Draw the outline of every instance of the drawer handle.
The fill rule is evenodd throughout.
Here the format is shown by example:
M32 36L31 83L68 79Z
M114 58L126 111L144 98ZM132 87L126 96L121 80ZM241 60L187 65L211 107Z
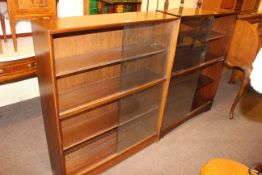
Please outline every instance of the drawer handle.
M28 66L26 67L30 68L35 67L36 64L32 63L30 63L26 65Z

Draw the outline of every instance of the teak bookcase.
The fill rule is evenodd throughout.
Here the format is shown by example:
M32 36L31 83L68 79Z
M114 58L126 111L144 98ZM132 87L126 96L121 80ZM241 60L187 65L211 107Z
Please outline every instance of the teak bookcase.
M33 21L33 37L38 67L38 75L45 128L53 173L57 175L68 174L96 174L124 159L157 140L160 132L160 126L172 69L180 20L176 17L157 12L140 12L136 13L129 13L75 17Z
M176 127L196 115L211 108L214 99L221 75L223 69L224 61L234 29L236 18L236 14L231 11L210 11L202 9L193 9L182 8L178 9L168 9L163 13L181 17L181 22L178 39L173 69L172 72L167 101L161 132L161 136L163 136Z

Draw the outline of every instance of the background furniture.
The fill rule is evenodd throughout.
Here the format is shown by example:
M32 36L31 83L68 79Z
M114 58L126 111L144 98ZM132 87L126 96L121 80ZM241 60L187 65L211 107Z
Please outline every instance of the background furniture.
M55 174L59 175L66 174L95 174L113 165L138 151L157 140L159 135L162 111L164 111L166 95L170 78L180 19L158 12L140 12L138 13L129 13L87 16L34 21L33 26L33 36L38 68L38 76L45 127L52 168Z
M230 10L245 11L257 11L261 0L203 0L202 4L202 8L207 9L226 9Z
M7 37L6 32L5 21L4 17L0 11L0 19L2 32L4 41L7 42Z
M98 14L112 13L131 12L137 11L141 11L142 0L127 0L129 1L123 0L84 0L84 15L95 14L100 13Z
M23 79L33 77L36 75L36 62L35 57L29 57L29 58L14 60L15 61L10 61L0 62L0 85L6 83L14 81L22 80Z
M141 0L133 0L129 1L121 0L113 1L115 0L98 0L98 12L99 14L110 13L115 13L130 12L141 11L141 4L142 4Z
M97 14L98 10L98 3L97 1L99 0L83 0L83 8L84 12L83 13L84 15Z
M215 160L211 160L206 163L201 170L200 175L227 175L231 174L246 175L256 175L255 173L253 174L249 174L247 166L239 162L233 160L223 159L213 159Z
M161 132L162 136L189 119L198 114L211 108L216 92L224 64L224 59L226 55L231 37L234 29L236 18L236 13L232 11L222 12L199 9L180 8L176 9L166 9L164 13L181 17L181 22L177 46L172 74L172 77L169 88L167 102Z
M246 21L242 20L238 20L236 26L232 39L229 50L227 55L226 64L231 67L242 71L243 72L243 76L241 76L242 82L240 89L232 105L230 112L230 119L233 119L234 115L233 117L234 110L245 90L250 81L250 74L252 70L252 63L253 63L256 56L261 45L260 40L260 35L257 28L257 25L253 25L250 23ZM234 70L230 81L231 83L235 82L237 78L235 77L239 77L239 74L237 70Z
M256 27L259 33L260 37L260 43L262 43L262 15L262 11L255 11L257 12L247 13L246 12L238 14L238 19L247 21ZM243 72L236 69L233 69L231 79L229 82L232 83L234 83L239 80L243 80Z
M17 47L16 28L16 22L20 20L31 20L36 18L51 17L55 17L57 9L56 8L56 0L14 0L16 1L11 0L7 0L8 9L10 24L14 48L15 51L17 51Z

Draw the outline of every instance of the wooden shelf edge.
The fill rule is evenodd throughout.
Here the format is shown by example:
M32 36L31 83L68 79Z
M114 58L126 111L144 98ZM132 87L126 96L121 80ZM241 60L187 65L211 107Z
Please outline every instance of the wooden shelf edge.
M121 123L119 123L118 127L124 126L124 125L136 120L143 117L144 116L160 108L157 106L154 107L138 115L137 116L130 119Z
M197 70L199 70L207 67L211 65L215 64L219 62L224 61L224 57L220 56L222 57L219 57L215 59L213 59L209 61L207 61L199 65L183 70L177 71L172 73L171 77L175 77L189 74Z
M226 37L224 35L220 33L215 31L211 31L211 32L208 38L207 37L207 42L208 42L220 39Z
M63 151L66 152L73 148L74 148L81 145L82 144L86 143L85 142L90 140L103 134L115 129L116 127L117 129L117 125L115 125L111 127L96 133L88 137L76 142L73 144L68 145L63 147Z
M94 66L92 66L82 67L76 70L68 71L66 71L59 73L56 74L56 78L61 78L72 75L73 74L75 74L90 70L100 68L107 66L113 65L116 64L121 63L121 59L118 59L114 60L98 64L97 64Z
M67 119L68 118L72 116L91 109L108 103L116 100L122 97L124 97L137 92L144 90L161 83L167 79L163 78L160 78L162 79L158 79L145 84L131 89L116 93L113 94L100 99L96 100L80 105L77 107L69 109L59 113L60 119L61 120Z
M157 141L157 135L156 133L146 138L132 146L120 152L108 157L94 165L91 166L80 170L77 174L98 174L120 162L133 155L143 149Z
M118 124L111 127L98 132L90 136L85 138L78 141L73 144L72 144L65 146L64 145L63 151L67 152L68 151L73 148L82 145L80 144L84 144L85 142L95 138L96 137L100 136L101 135L117 128L118 127L124 126L124 125L143 117L148 114L158 109L160 107L154 107L146 111L141 114L137 115L137 116L132 118L128 120Z
M99 63L98 63L94 65L84 66L79 68L75 70L67 71L62 71L56 74L57 79L58 78L72 75L73 74L74 74L86 71L112 65L125 62L134 60L145 57L159 54L163 53L167 51L168 50L164 48L160 48L157 50L153 50L149 52L137 54L138 55L124 56L123 55L119 57L121 58L116 58L116 59ZM119 56L121 53L120 48L115 48L113 49L116 55L118 51ZM81 58L88 60L89 58L87 55L86 58ZM60 58L56 60L65 59L69 59L67 58ZM97 57L99 57L99 54L96 54ZM109 52L108 50L108 53L110 53L113 51ZM104 51L103 54L105 54ZM78 57L76 56L75 56L73 57ZM70 58L72 58L71 56ZM58 62L57 64L59 64Z

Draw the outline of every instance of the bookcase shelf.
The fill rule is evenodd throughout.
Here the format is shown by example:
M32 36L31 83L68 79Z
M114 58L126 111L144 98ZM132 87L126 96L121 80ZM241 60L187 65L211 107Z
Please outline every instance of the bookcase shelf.
M122 53L122 48L117 48L105 49L98 52L93 52L81 55L72 56L64 58L60 58L56 59L56 72L57 72L56 76L59 77L75 73L106 66L115 64L120 63L125 61L129 61L135 59L152 55L167 52L165 51L167 50L156 43L155 44L149 45L139 45L131 46L125 50L125 54L123 58Z
M100 104L107 100L111 96L123 96L133 91L136 86L138 90L143 89L144 85L148 85L153 84L164 81L164 78L157 75L148 70L142 70L142 71L131 73L133 74L128 74L122 77L116 77L96 82L98 83L93 83L89 85L84 86L80 86L71 90L68 90L59 94L60 106L60 114L66 113L66 111L76 111L80 105L88 106L88 104L93 104L94 100L100 99ZM77 98L77 101L70 99Z
M91 140L75 148L69 152L65 152L65 159L66 173L69 174L75 174L80 170L95 164L104 159L115 154L116 154L117 145L117 135L116 130L113 130Z
M159 100L159 96L161 91L159 86L158 86L121 98L118 100L110 103L82 113L63 120L61 122L64 150L67 150L72 148L89 140L109 131L123 126L148 114L156 111L160 108Z
M211 54L207 53L205 60L205 62L204 62L199 65L194 66L186 69L177 71L173 71L171 77L173 77L189 74L197 70L199 70L215 64L219 62L223 62L225 58L214 55L216 54Z
M212 31L211 32L207 40L207 41L211 41L223 38L224 36L224 35L218 32Z
M164 94L167 90L173 62L173 54L175 49L180 21L176 17L157 12L137 12L139 13L99 15L33 21L33 36L39 72L39 81L44 120L51 163L54 174L60 175L69 174L96 174L116 163L115 159L122 160L143 148L157 139L160 124L159 120L163 114L159 111L165 107Z

